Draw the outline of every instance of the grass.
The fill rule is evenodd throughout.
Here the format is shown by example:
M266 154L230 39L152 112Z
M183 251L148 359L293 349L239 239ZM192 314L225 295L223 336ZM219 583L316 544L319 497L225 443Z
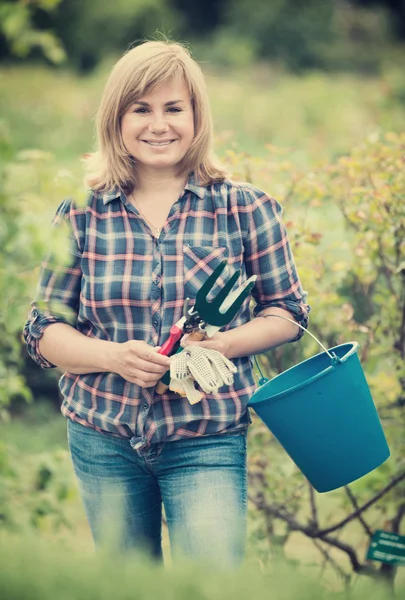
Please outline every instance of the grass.
M132 598L153 600L159 598L182 600L244 600L249 597L259 600L349 600L389 600L392 596L389 590L381 584L363 579L349 594L329 589L312 576L278 560L274 562L271 570L264 574L256 564L247 564L237 570L223 571L213 565L201 564L188 560L177 562L164 569L147 561L142 556L129 554L125 556L101 552L90 555L79 547L72 549L57 543L48 543L28 535L23 539L4 533L0 535L0 586L3 600L72 600L86 598L86 600L123 599ZM405 590L402 586L397 586L397 598L402 598Z
M288 147L296 163L307 168L319 159L332 160L374 132L383 129L404 129L405 122L401 98L392 98L392 91L386 83L384 78L376 79L343 74L332 76L316 72L303 77L274 73L268 66L233 75L210 75L208 80L215 121L219 131L236 131L236 137L239 147L255 155L262 153L264 145L270 143L276 146Z

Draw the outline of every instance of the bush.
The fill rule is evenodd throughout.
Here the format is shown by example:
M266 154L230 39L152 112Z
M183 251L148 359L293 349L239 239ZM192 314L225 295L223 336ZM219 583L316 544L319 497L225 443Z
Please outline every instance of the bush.
M288 458L280 452L279 446L261 423L255 420L250 437L249 471L252 506L251 517L252 533L264 560L270 549L289 557L288 545L293 532L302 532L329 563L330 549L336 558L336 549L347 556L354 571L378 578L383 573L394 579L396 569L389 564L380 568L363 561L358 550L352 542L351 525L357 520L361 527L356 534L363 540L362 551L376 525L398 533L403 529L405 480L403 432L405 428L405 194L404 160L405 135L390 134L373 136L334 163L307 172L296 171L277 149L269 147L269 156L263 160L228 151L228 163L239 179L247 179L266 189L277 187L297 264L314 310L310 315L310 329L328 348L355 339L361 343L360 358L391 449L391 458L372 473L328 496L338 509L326 515L319 513L320 500L303 476ZM277 349L259 358L266 374L270 378L320 351L316 343L305 335L301 343ZM356 506L374 506L372 528L364 515L355 513ZM352 576L339 560L333 566L340 578L350 581ZM336 527L343 536L322 536L322 530Z
M248 4L243 0L233 0L226 7L226 24L214 33L219 38L225 30L237 40L240 35L244 39L248 39L257 50L256 58L265 58L279 63L294 71L300 71L308 69L344 70L348 71L355 70L371 73L379 72L382 58L390 46L390 24L387 12L380 8L368 9L357 7L352 3L336 3L319 0L310 0L299 6L295 0L283 0L268 2L261 0L251 0Z

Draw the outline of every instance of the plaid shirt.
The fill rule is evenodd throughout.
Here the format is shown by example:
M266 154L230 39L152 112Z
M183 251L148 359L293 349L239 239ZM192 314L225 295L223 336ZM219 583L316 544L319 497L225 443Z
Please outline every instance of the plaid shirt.
M225 181L201 188L191 175L183 192L173 205L159 239L153 236L147 224L119 188L107 193L91 192L84 206L78 207L70 200L64 201L57 210L53 223L68 222L70 230L70 263L56 268L48 256L42 265L37 295L24 330L28 353L43 368L55 367L39 353L38 342L46 327L56 322L70 322L56 307L58 303L70 309L74 316L73 325L86 336L122 343L131 340L143 340L152 346L161 345L167 339L171 326L181 317L185 296L193 300L202 284L224 257L228 260L227 269L212 289L208 298L214 297L236 269L242 270L238 285L254 274L258 276L252 292L255 303L253 317L264 309L276 306L289 310L298 322L306 326L308 307L295 267L286 232L281 221L281 207L276 201L249 184ZM142 388L115 373L63 374L59 383L63 399L61 410L66 417L95 429L130 438L132 446L141 450L153 443L246 429L250 420L246 404L255 389L251 357L232 359L237 368L233 385L221 388L218 393L208 394L195 406L169 390L161 396L154 393L154 388ZM252 318L247 298L234 320L224 330L242 325Z

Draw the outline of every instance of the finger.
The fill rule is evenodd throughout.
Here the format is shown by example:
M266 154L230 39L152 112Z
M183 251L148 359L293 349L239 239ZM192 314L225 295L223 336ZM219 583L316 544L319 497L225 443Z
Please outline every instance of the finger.
M150 356L148 352L148 358L146 359L156 364L159 364L167 367L167 369L170 365L170 357L162 354L159 354L158 351L161 347L155 347L150 354Z
M153 347L152 349L147 349L140 352L139 351L134 352L139 359L143 361L142 365L145 363L152 367L152 365L156 365L168 369L170 366L170 358L164 355L158 354Z
M128 342L129 346L128 348L131 354L147 361L151 361L157 364L167 365L169 360L167 356L158 353L162 346L151 346L145 342L136 340L132 340L131 342Z
M143 375L146 374L150 375L151 374L156 377L162 376L170 367L170 363L167 365L160 365L140 359L133 362L132 367L135 373L136 370Z
M144 375L142 374L135 378L136 380L137 385L138 385L143 388L147 388L152 387L156 385L160 379L161 378L152 377L148 376L148 374Z

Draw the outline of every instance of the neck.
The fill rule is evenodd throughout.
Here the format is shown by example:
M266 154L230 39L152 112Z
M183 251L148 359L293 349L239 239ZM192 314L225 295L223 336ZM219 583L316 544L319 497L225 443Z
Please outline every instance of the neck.
M134 191L144 195L152 195L174 190L180 193L184 186L187 180L187 176L184 174L177 175L171 170L166 171L162 169L161 171L143 169L138 171L137 176L137 183Z

